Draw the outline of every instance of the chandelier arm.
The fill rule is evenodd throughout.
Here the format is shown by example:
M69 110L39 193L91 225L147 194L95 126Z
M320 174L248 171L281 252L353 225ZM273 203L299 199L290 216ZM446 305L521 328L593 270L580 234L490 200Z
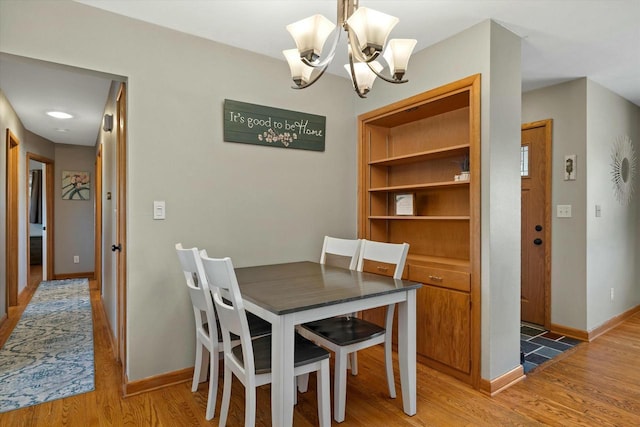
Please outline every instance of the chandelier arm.
M341 32L340 30L340 26L336 26L335 30L337 33L334 37L330 52L324 60L316 63L311 62L307 58L301 57L301 61L306 65L315 68L319 68L326 67L333 59L335 55Z
M353 59L353 54L352 56L351 51L348 56L349 58L349 63L352 80L355 91L358 95L361 98L365 98L367 97L363 94L362 94L358 86L355 70Z
M390 78L376 71L371 65L371 63L367 62L366 63L367 65L372 72L378 77L387 82L395 84L399 84L408 82L408 80L406 79L396 80L392 78Z
M312 80L307 83L303 85L297 86L291 86L292 89L303 89L307 88L315 83L324 73L327 70L329 63L327 63Z

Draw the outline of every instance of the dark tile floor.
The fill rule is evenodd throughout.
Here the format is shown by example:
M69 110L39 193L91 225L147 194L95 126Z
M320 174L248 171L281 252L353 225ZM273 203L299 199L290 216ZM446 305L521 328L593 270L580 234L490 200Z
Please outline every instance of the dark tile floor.
M521 362L523 366L525 375L540 365L550 360L563 352L572 348L581 343L581 341L550 332L539 326L523 323L521 325Z

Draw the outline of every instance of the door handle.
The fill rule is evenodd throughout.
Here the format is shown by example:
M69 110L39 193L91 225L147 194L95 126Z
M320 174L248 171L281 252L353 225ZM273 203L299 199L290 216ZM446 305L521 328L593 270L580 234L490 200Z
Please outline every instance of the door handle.
M542 240L543 239L537 238L535 239L534 239L533 243L536 245L541 245L543 243Z
M120 252L122 249L121 244L113 244L111 248L111 249L113 252L118 251Z

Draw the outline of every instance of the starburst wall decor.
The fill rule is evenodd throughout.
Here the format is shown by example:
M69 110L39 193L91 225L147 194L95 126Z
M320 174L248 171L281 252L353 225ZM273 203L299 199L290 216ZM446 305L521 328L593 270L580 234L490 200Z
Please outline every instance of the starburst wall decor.
M633 180L635 176L636 168L636 155L630 138L626 135L617 138L613 145L611 154L612 164L611 177L614 188L614 194L616 198L621 204L626 205L630 203L633 192Z

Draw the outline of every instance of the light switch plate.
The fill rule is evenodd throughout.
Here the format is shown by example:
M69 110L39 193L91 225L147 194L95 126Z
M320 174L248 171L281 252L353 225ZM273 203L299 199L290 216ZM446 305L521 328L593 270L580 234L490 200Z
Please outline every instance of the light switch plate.
M560 218L568 218L572 217L572 213L571 211L572 205L557 205L557 217Z
M154 201L153 219L156 220L164 220L166 217L165 201Z
M602 215L601 205L595 205L595 216L597 217L601 217Z

